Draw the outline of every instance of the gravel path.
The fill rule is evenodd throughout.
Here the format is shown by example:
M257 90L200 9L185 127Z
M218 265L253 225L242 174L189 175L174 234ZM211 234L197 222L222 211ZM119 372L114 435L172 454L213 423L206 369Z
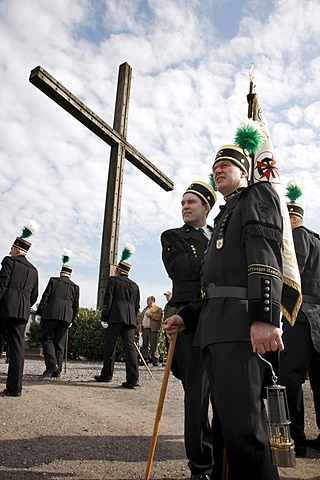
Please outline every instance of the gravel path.
M93 362L69 361L66 372L58 379L43 379L41 375L44 369L43 359L26 359L23 394L20 398L0 397L0 480L121 480L144 479L145 475L158 400L164 371L163 367L151 367L155 380L151 379L145 368L140 366L140 388L128 390L119 387L125 379L124 364L116 364L114 379L110 384L98 383L93 380L93 376L100 372L101 364ZM152 470L152 480L184 480L190 478L183 443L183 392L180 382L170 375ZM320 480L320 452L308 449L308 458L298 460L295 468L280 469L281 479L302 480ZM312 439L317 433L309 382L305 383L306 410L306 432ZM0 359L0 391L5 387L7 365Z

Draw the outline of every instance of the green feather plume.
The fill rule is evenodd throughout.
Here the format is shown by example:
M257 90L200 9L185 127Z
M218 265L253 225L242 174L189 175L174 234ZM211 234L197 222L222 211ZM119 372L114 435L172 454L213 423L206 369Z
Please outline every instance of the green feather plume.
M64 249L62 256L62 263L65 264L69 262L70 260L71 254L72 254L71 250Z
M211 188L216 189L216 186L213 173L210 173L209 176L209 184L213 187Z
M292 181L288 183L286 190L286 196L291 200L289 201L295 202L302 195L302 191L300 187L293 181Z
M263 143L264 135L260 127L258 122L254 121L251 119L247 119L242 121L236 131L235 138L234 140L236 145L249 152L249 154L255 154L259 149Z
M126 260L135 252L135 247L131 244L129 243L128 242L122 252L121 259L121 261L125 261Z
M30 220L23 228L22 233L20 238L28 238L38 231L39 230L39 226L35 220Z

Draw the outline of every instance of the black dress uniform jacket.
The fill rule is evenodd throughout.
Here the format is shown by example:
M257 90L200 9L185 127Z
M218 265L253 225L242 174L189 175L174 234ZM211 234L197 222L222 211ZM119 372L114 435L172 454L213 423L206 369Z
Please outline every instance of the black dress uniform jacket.
M41 316L43 320L52 320L50 319L65 321L69 323L73 323L77 314L79 307L79 286L74 283L69 277L63 276L59 277L51 277L43 294L36 314Z
M162 233L161 237L162 249L162 259L167 272L169 276L173 281L173 288L172 297L169 303L172 306L178 306L185 305L195 299L200 297L201 284L200 277L201 266L205 251L207 247L208 241L204 234L200 232L194 227L184 224L182 227L168 230Z
M27 324L30 314L30 307L36 302L38 295L38 273L36 268L28 261L24 255L13 256L15 257L7 256L3 258L0 274L0 318L14 318L23 319Z
M250 340L250 326L253 321L263 321L280 326L280 308L282 288L282 260L281 256L282 240L282 220L278 195L268 182L261 182L245 188L226 198L226 205L221 207L221 211L215 220L215 228L206 253L202 274L203 298L207 287L240 287L247 290L245 299L234 298L230 295L222 293L220 297L197 301L187 307L182 314L187 328L194 329L198 322L201 311L201 316L196 335L196 342L202 347L217 342L244 340Z
M137 316L140 304L140 292L137 284L125 275L121 275L117 277L109 277L103 305L101 320L109 323L107 324L118 323L124 323L128 325L137 326Z
M315 348L320 354L320 264L320 239L319 235L303 226L293 229L293 236L298 265L301 277L301 281L303 297L303 302L297 318L297 322L302 321L306 316L309 322L312 340Z

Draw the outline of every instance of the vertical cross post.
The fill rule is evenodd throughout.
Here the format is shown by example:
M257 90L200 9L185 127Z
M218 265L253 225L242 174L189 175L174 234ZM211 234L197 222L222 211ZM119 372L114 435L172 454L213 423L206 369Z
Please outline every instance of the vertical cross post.
M104 221L103 226L101 252L97 304L98 309L102 307L104 293L109 275L111 265L116 263L117 259L121 205L124 167L125 151L124 145L119 143L111 148L108 177ZM114 118L113 129L126 139L127 134L128 114L132 71L131 67L126 63L119 66L118 82Z

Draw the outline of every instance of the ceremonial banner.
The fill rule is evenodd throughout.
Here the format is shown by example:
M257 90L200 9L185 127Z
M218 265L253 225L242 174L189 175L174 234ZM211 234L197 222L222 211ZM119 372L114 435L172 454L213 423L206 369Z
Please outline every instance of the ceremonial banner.
M248 95L249 109L253 120L259 123L261 129L264 135L262 143L258 151L253 157L251 182L255 183L257 182L266 181L270 182L277 192L280 200L281 210L283 221L283 249L282 253L283 267L283 287L281 303L281 308L284 315L292 326L294 324L300 307L302 302L301 283L293 239L289 215L285 197L281 191L281 182L276 160L273 155L273 148L268 127L256 93L252 93L253 77L249 77L251 81L250 86L251 93Z

